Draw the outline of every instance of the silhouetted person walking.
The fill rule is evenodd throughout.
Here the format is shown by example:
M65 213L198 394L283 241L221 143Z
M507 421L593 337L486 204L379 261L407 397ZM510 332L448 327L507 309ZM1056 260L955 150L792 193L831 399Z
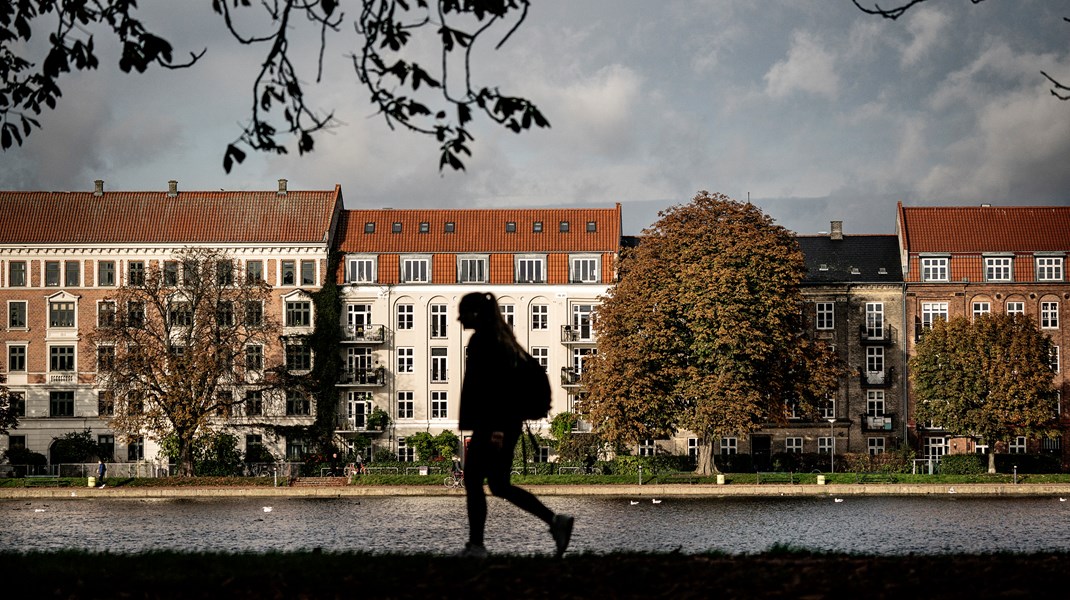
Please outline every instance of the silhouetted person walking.
M486 480L492 494L505 499L549 524L559 558L565 551L569 543L574 520L571 516L554 513L529 492L510 484L510 473L516 444L521 434L522 421L513 402L514 371L523 350L516 340L511 328L502 318L495 296L489 293L469 293L460 302L458 318L464 328L475 330L468 344L467 365L462 387L459 421L459 429L472 431L465 458L464 476L469 524L469 538L462 555L483 558L487 553L484 544L484 533L487 514L487 504L482 483Z

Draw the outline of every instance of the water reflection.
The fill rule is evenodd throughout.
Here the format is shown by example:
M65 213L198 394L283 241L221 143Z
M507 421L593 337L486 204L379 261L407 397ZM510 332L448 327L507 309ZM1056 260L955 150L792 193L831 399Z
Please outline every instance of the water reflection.
M548 507L578 516L572 547L577 551L658 551L754 553L780 543L820 550L891 554L1059 550L1070 551L1070 503L1053 498L848 498L840 504L828 498L704 499L668 498L656 505L648 499L589 497L547 497ZM452 553L462 545L467 533L463 497L372 497L333 499L276 498L272 499L64 500L0 501L0 537L9 550L74 548L118 552L164 549L231 551L261 551L306 549ZM552 553L553 544L543 524L508 504L491 499L487 544L495 552Z

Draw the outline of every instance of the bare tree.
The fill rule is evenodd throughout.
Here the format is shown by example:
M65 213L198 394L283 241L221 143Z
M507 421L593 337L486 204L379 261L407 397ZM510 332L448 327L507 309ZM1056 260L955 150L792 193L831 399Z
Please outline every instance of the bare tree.
M185 249L172 260L148 268L143 278L128 282L101 306L99 322L89 341L96 345L101 389L114 408L110 427L129 438L147 431L159 440L173 433L177 441L180 473L193 475L193 441L214 415L227 415L244 401L246 391L264 391L281 384L284 373L277 353L270 350L276 346L282 328L266 309L272 293L265 282L248 279L234 272L232 260L222 252L206 249Z
M470 155L470 125L476 112L517 133L535 126L548 127L549 123L533 103L523 97L504 95L495 86L474 84L470 57L481 38L498 35L497 50L525 20L530 0L361 0L359 13L351 25L361 42L351 57L357 77L388 124L432 137L441 147L440 168L464 169L461 155ZM37 117L44 108L54 109L62 93L56 82L66 71L95 69L98 65L91 25L107 26L123 47L119 65L124 72L142 72L154 65L169 68L187 68L204 58L205 50L191 53L187 62L174 61L172 43L146 29L137 16L137 4L128 0L27 0L0 4L0 135L3 150L12 147L41 125ZM237 43L267 48L253 81L250 115L238 138L224 149L223 166L227 173L247 156L243 148L284 155L292 142L300 154L313 151L315 135L338 124L332 111L316 109L305 82L323 79L323 59L329 35L339 34L347 21L336 0L263 0L254 8L250 0L212 0L212 9L221 16ZM299 70L290 57L298 45L295 32L302 19L318 30L318 60L314 77ZM48 31L48 53L39 66L24 56L33 33ZM435 44L439 61L434 67L410 58L412 40ZM252 31L255 18L238 16L245 10L264 10L271 21L265 29Z
M867 14L876 15L892 20L896 20L902 16L910 9L920 4L927 2L929 0L912 0L893 8L881 8L879 4L874 3L872 8L867 7L860 4L859 0L852 0L856 7ZM1070 87L1061 83L1046 72L1041 69L1040 73L1044 77L1052 84L1051 94L1063 101L1070 100ZM979 4L985 0L969 0L974 4ZM1064 17L1064 21L1070 23L1070 18Z

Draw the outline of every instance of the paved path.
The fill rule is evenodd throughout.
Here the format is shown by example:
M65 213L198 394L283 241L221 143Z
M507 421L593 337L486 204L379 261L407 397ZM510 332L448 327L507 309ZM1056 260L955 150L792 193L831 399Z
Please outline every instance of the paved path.
M962 496L1046 496L1070 498L1070 483L1052 484L851 484L807 485L772 484L754 485L730 484L726 485L704 484L590 485L530 485L522 486L541 496L695 497L830 496L924 496L955 494ZM451 489L440 486L366 486L357 485L329 487L275 487L261 486L239 487L125 487L90 488L60 487L0 488L0 499L43 498L200 498L225 497L297 497L320 498L373 496L463 496L463 489Z

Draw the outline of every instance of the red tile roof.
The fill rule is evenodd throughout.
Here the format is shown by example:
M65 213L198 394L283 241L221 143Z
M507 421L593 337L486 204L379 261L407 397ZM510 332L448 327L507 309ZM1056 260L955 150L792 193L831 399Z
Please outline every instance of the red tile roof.
M101 196L90 192L0 192L0 244L206 243L325 243L336 210L340 210L342 199L340 185L332 190L275 192L223 191L216 192L180 191L174 197L165 192L104 192Z
M454 253L477 252L511 253L520 252L617 252L621 237L621 209L619 203L613 208L481 209L408 209L344 210L339 229L337 248L344 253ZM543 233L532 232L534 222L542 222ZM506 232L508 222L516 223L516 232ZM374 233L365 233L366 223L374 223ZM561 222L568 222L569 232L560 232ZM446 223L453 223L454 232L446 233ZM401 233L393 233L394 223L400 223ZM588 233L588 222L594 222L596 230ZM426 223L427 232L420 233L421 223Z
M1022 207L905 207L900 203L898 207L898 223L906 249L909 253L928 252L1005 252L1070 251L1070 206Z

